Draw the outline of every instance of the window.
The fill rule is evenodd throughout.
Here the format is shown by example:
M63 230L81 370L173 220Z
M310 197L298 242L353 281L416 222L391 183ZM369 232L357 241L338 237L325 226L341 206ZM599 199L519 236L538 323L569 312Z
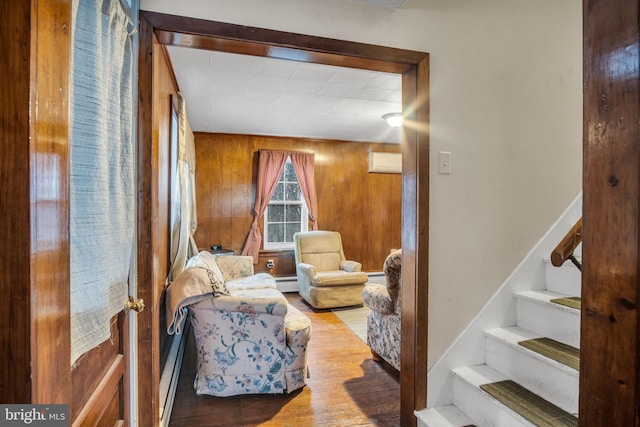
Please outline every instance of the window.
M300 231L307 231L308 227L308 216L307 207L303 197L290 157L286 163L282 174L279 179L264 216L264 249L293 249L293 234Z

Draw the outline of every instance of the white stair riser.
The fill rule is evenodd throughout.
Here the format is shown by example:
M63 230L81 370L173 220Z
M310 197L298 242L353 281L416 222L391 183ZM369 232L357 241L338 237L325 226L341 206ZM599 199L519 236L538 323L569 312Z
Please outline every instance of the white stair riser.
M479 426L512 427L535 427L524 419L517 418L506 410L486 393L454 375L453 393L454 399L454 405L462 411Z
M548 337L574 347L579 348L580 344L580 314L578 310L571 310L555 307L557 304L551 303L543 304L519 298L517 298L517 325L522 328L527 329L540 335Z
M457 408L453 405L449 405L441 407L426 409L416 413L419 427L460 427L474 424L472 420L467 417Z
M561 267L555 267L549 262L545 262L546 274L546 289L555 292L571 296L581 296L581 272L569 260Z
M488 338L486 344L486 363L494 369L502 373L521 385L572 414L578 414L578 396L579 382L577 372L566 368L552 365L539 358L531 356L528 352L517 349L503 342Z

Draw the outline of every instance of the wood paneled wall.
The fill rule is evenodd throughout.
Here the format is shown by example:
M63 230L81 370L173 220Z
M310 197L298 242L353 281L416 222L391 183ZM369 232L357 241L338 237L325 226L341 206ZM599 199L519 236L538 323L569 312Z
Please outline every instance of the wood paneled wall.
M198 247L207 248L214 244L233 249L236 254L240 254L252 221L258 150L263 149L315 152L315 174L319 205L318 228L341 232L346 257L361 262L365 271L381 271L385 258L392 248L400 248L401 236L401 174L368 173L368 162L369 152L400 152L400 145L292 138L223 134L195 133L196 157L196 190L198 226L195 236Z

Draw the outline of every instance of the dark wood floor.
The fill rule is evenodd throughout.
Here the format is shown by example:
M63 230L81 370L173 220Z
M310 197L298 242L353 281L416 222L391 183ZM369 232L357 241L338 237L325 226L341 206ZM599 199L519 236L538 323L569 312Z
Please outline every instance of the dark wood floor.
M312 337L308 347L308 361L310 376L305 387L288 395L268 395L219 398L210 396L197 396L192 388L195 375L195 355L193 339L188 342L169 427L204 426L288 426L295 427L318 426L399 426L400 396L399 373L388 365L373 362L368 347L329 310L314 310L300 299L297 294L286 294L291 303L306 314L312 321Z

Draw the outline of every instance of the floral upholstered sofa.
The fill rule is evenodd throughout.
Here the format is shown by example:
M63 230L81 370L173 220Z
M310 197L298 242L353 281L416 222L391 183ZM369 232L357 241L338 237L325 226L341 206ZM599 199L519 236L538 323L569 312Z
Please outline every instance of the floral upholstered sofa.
M197 373L194 385L196 393L217 396L251 394L289 393L304 386L307 378L307 359L306 348L311 335L311 324L307 316L288 303L283 294L277 290L274 278L266 273L254 274L252 257L238 256L226 256L214 257L205 250L188 261L187 267L170 285L167 291L168 333L181 333L182 320L188 311L195 338L197 353Z
M363 304L372 310L367 319L367 342L376 361L383 359L400 371L401 316L401 298L400 291L402 250L394 250L386 259L383 267L386 278L386 285L371 283L367 284L363 291Z

